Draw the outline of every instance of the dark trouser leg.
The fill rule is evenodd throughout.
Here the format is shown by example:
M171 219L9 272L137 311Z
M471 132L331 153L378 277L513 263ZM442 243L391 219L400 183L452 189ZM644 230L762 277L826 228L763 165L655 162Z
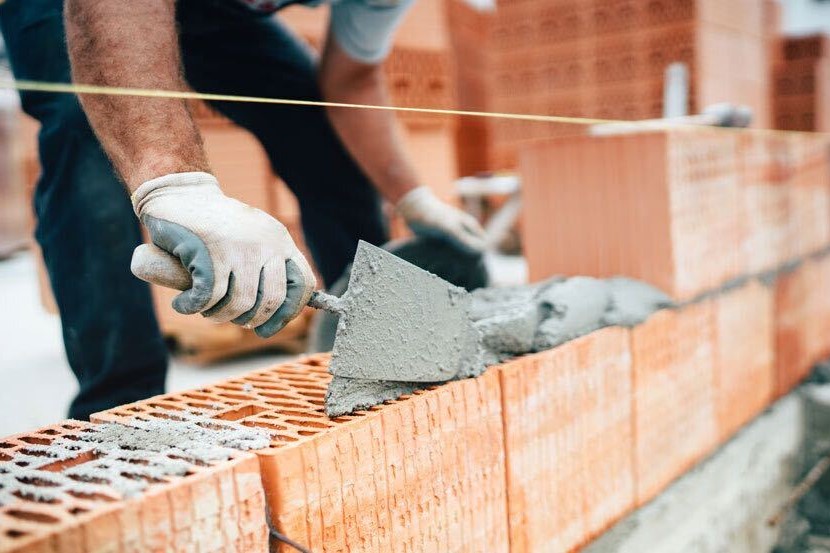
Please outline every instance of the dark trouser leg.
M359 238L377 245L386 242L387 235L379 198L374 188L344 148L321 108L220 102L215 107L236 123L251 131L265 147L275 171L283 179L298 198L306 242L327 286L331 285L352 261ZM187 79L195 89L206 92L300 99L319 99L315 63L307 48L275 19L236 14L234 10L211 7L209 2L185 0L179 4L183 61Z
M79 382L80 391L70 407L70 417L87 418L90 413L163 393L167 361L167 353L154 315L148 286L131 275L129 268L132 251L142 238L127 195L95 138L75 97L67 94L21 93L24 110L41 122L39 148L42 171L36 190L35 207L38 216L37 239L42 248L52 287L60 312L68 361ZM8 0L0 6L0 24L16 78L69 83L69 66L64 41L61 0Z

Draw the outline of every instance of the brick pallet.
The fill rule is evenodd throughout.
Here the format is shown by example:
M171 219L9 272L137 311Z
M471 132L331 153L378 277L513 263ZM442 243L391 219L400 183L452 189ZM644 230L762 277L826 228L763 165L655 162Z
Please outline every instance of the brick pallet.
M778 45L779 51L772 66L773 78L772 98L774 126L778 129L804 131L830 131L830 70L830 53L828 47L828 37L820 34L796 38L786 38Z
M492 14L477 13L470 9L455 8L452 31L460 36L453 41L459 65L486 68L459 80L461 108L467 109L627 120L654 118L662 116L664 71L671 62L684 62L690 70L690 113L697 112L714 103L728 101L752 107L757 127L769 126L770 100L770 73L768 57L775 40L776 7L769 2L742 0L726 3L715 0L674 1L620 0L578 0L566 1L530 0L520 2L500 1ZM462 147L479 153L465 153L466 159L485 159L484 165L471 166L472 171L513 169L517 162L517 149L533 138L580 134L567 126L521 121L504 124L493 120L489 132L468 137L479 141ZM484 19L476 44L487 47L466 48L470 27ZM741 66L728 63L724 51L741 52Z

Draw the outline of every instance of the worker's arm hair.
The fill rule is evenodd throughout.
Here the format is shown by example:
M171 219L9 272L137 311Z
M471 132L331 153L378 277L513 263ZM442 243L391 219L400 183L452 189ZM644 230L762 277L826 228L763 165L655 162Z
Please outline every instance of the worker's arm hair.
M419 184L417 174L403 146L399 124L394 112L387 110L344 108L327 108L333 125L349 151L367 175L386 199L394 203ZM337 44L333 37L329 35L321 61L319 81L324 100L334 102L373 105L390 105L382 65L361 63L350 58Z
M65 24L73 81L83 84L154 89L183 90L175 15L175 0L67 0L65 7ZM147 180L170 173L192 171L209 171L199 133L184 100L125 96L83 94L80 98L84 110L103 147L131 191Z

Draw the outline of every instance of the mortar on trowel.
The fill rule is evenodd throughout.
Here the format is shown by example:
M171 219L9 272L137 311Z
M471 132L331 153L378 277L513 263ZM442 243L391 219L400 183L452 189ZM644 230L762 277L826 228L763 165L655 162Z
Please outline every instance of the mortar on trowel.
M485 361L480 345L482 330L470 318L471 300L467 291L361 240L357 248L346 293L340 299L316 290L307 305L337 313L339 318L329 371L334 375L326 397L327 414L335 416L392 399L430 384L478 374L483 370ZM135 254L152 256L154 281L161 282L159 275L164 275L164 286L186 291L191 285L190 274L176 258L151 245L144 245ZM538 318L523 313L516 320L506 319L512 339L532 341ZM500 325L489 324L486 332L491 337L503 334Z

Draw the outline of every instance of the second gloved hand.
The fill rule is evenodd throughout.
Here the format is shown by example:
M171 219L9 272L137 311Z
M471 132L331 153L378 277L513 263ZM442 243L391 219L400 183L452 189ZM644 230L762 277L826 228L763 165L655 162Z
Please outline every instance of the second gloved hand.
M428 187L421 186L412 190L402 197L395 206L397 211L404 219L415 234L427 236L442 236L448 238L470 250L481 251L485 248L486 243L484 230L475 218L471 215L438 199Z
M229 321L252 328L262 337L271 336L298 314L306 304L316 284L312 270L283 225L271 216L223 194L215 177L207 173L192 172L166 175L143 183L131 196L135 212L146 227L154 244L178 258L191 275L192 286L172 300L174 309L183 314L200 313L217 322ZM153 267L135 267L142 259L134 258L134 270L153 282ZM159 274L157 281L163 284L165 279Z

